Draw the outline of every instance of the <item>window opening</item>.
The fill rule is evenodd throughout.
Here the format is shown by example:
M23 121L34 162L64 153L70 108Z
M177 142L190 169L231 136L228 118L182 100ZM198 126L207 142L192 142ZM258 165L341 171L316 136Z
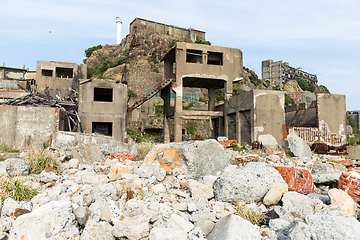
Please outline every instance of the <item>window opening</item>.
M73 69L71 68L62 68L58 67L57 69L56 67L56 77L61 78L73 78Z
M112 136L112 122L92 122L92 133L95 133L104 135L108 136Z
M52 77L52 70L42 69L42 76L48 77Z
M94 88L94 96L93 101L102 102L113 102L113 89L111 88Z
M186 62L193 63L202 63L202 51L200 50L187 49L186 52Z
M214 65L223 65L223 53L215 52L208 52L208 60L207 64Z

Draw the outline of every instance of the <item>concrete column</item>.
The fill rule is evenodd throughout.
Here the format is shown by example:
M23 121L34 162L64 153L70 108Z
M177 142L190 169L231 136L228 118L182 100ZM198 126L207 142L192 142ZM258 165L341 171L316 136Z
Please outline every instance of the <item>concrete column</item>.
M208 104L208 110L210 111L214 111L215 109L215 88L208 88L208 95L209 99Z
M164 101L164 108L163 112L164 118L164 126L163 130L164 138L164 143L170 143L170 118L168 118L168 116L170 113L170 84L161 91L161 96Z
M175 107L174 120L175 126L174 137L174 141L177 142L181 142L182 140L182 101L183 95L182 78L177 78L176 81L176 87L173 89L175 93Z
M236 113L236 139L239 144L241 143L241 122L240 113L238 110Z
M224 88L225 92L224 101L224 106L223 110L224 114L224 133L226 137L229 137L228 126L229 122L228 113L229 104L229 100L232 96L232 83L233 82L229 81L227 83L226 81Z
M208 138L214 138L214 134L213 121L211 117L209 117L208 132Z

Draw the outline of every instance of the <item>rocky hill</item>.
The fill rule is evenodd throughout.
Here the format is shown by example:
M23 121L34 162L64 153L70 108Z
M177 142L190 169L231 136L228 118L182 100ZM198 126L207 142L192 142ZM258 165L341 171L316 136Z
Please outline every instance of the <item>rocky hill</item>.
M150 151L149 145L140 146L117 143L110 139L96 139L97 143L74 140L56 141L52 147L42 151L44 146L38 143L34 147L40 149L27 149L0 163L1 180L0 185L2 201L0 223L0 239L28 240L33 239L49 239L114 240L118 239L141 240L205 240L294 239L299 240L322 239L359 239L360 227L356 210L359 199L359 170L353 169L355 161L335 156L312 154L308 146L299 138L292 136L285 140L283 151L267 152L245 148L225 148L226 143L213 140L154 145ZM76 133L65 133L77 135L76 139L89 137ZM121 151L110 155L114 150Z

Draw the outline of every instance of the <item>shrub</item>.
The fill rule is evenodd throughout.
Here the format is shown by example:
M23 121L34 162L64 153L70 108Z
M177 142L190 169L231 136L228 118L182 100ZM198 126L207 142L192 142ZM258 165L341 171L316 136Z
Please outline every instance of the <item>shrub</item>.
M276 91L280 91L283 90L279 87L276 87L274 86L273 85L272 90Z
M193 102L190 102L188 106L183 106L184 111L185 110L188 110L195 105L194 104Z
M285 95L285 106L290 106L295 104L295 100L286 94Z
M193 43L200 44L210 45L212 44L208 41L204 41L200 39L198 38L200 37L196 37L196 41Z
M254 212L253 210L248 208L245 205L238 203L237 204L235 207L236 212L235 214L241 217L246 220L250 221L253 225L259 225L263 222L264 218L264 216L263 214Z
M7 145L4 145L0 146L0 152L3 153L18 153L19 151L20 150L11 147L5 146Z
M31 149L28 153L27 160L30 165L30 173L36 174L40 174L46 167L50 167L57 171L59 170L59 163L51 151L46 149L45 150L35 149Z
M168 47L171 48L173 48L176 42L181 42L178 40L173 39L171 43L170 43Z
M195 139L196 138L195 133L195 123L191 122L187 122L186 131L187 129L187 134L190 134L192 139Z
M38 194L37 190L25 185L24 184L20 179L15 179L11 180L6 177L2 177L0 183L0 190L1 200L4 201L5 199L10 197L17 201L27 201L31 200L34 196Z
M88 58L89 58L93 52L102 48L102 45L96 45L98 46L94 46L89 48L84 51L87 59Z
M315 90L315 85L314 85L311 83L301 78L296 77L292 80L296 80L298 84L302 90L307 91L314 92Z
M160 68L156 67L152 69L151 72L159 73L159 69Z
M127 93L128 93L128 97L138 97L138 95L131 90L129 89Z

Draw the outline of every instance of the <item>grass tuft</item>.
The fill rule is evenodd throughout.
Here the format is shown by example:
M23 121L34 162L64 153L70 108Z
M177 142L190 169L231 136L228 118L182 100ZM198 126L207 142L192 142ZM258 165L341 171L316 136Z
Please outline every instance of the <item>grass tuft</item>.
M263 214L254 212L253 210L248 208L243 204L237 203L237 204L235 207L236 212L235 214L241 217L246 220L250 221L253 225L259 225L263 222L264 218L264 216Z
M30 165L30 173L33 174L40 174L46 167L50 167L57 171L59 170L59 163L56 159L54 155L51 151L46 149L42 150L38 149L31 149L28 154L27 159L26 159Z
M17 201L28 201L38 194L38 191L24 184L22 180L18 179L10 179L7 177L2 177L0 183L0 197L2 201L10 197L11 198Z

